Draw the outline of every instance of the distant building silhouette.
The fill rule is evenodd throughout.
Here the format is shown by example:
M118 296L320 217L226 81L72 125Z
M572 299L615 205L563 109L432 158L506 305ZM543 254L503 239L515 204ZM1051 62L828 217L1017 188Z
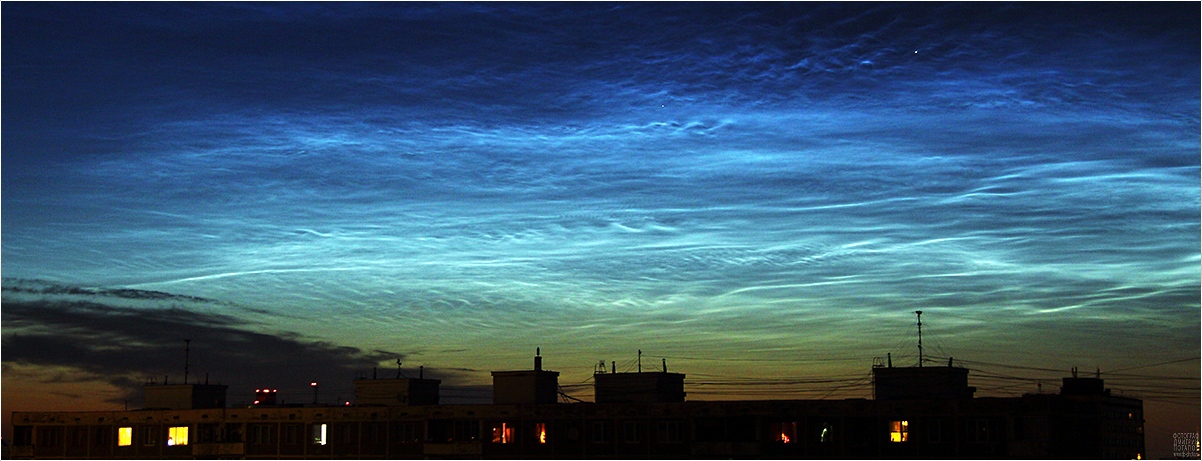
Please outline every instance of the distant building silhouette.
M541 353L536 352L533 370L505 371L492 371L494 390L494 404L508 405L513 404L555 404L558 400L558 372L543 370Z
M440 405L437 379L356 379L354 405L276 405L273 392L257 389L255 405L225 408L225 386L147 384L145 410L80 412L14 412L12 458L121 458L154 459L217 458L269 459L290 458L559 458L810 458L831 459L1042 458L1139 459L1144 452L1142 400L1111 395L1099 378L1065 377L1060 393L1001 398L975 398L966 369L953 367L893 367L882 363L873 367L875 399L811 400L685 401L684 374L663 372L605 373L603 367L594 375L596 403L557 404L558 372L543 370L540 353L532 370L494 372L494 405Z

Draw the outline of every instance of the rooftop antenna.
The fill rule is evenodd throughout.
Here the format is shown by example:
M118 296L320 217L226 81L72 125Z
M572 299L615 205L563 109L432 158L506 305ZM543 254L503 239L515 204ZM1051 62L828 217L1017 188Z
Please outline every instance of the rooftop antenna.
M917 315L918 339L918 345L919 357L918 366L921 367L923 366L923 358L921 326L922 326L921 319L922 311L920 310L915 312Z
M642 352L640 348L638 351L638 372L641 373L641 358Z
M397 368L397 372L396 379L400 379L402 370L401 369L402 363L400 359L396 359Z
M534 363L534 368L537 372L542 370L542 366L541 347L536 347L536 355Z
M420 365L422 366L419 366L419 379L424 379L424 365Z
M185 339L185 363L184 384L188 384L189 367L190 349L190 339Z
M666 363L666 358L662 358L661 361L662 359L663 372L665 373L669 372L668 371Z

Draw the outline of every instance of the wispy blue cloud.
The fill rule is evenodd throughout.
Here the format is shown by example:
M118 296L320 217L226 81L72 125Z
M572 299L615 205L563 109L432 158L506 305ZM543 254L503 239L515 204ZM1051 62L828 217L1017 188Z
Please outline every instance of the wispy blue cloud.
M554 346L583 364L642 340L669 351L845 351L868 357L891 349L916 308L946 319L947 342L968 354L1000 362L999 344L1011 343L1041 357L1065 349L1065 361L1093 360L1077 342L1110 352L1112 334L1136 324L1162 332L1133 348L1146 353L1198 338L1199 245L1197 20L1165 18L1165 5L1133 6L1027 5L660 4L148 5L88 5L4 5L5 107L4 276L167 291L301 315L280 326L370 349L390 347L398 336L446 349L488 350L466 367L536 343ZM1009 331L1044 332L1052 325L1089 332L1058 337ZM320 315L337 321L304 323Z

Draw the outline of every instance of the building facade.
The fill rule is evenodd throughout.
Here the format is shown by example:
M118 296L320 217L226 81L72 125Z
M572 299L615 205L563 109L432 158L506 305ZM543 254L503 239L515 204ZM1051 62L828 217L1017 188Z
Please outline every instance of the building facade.
M658 458L926 459L1039 458L1134 459L1144 454L1142 400L1110 395L1097 378L1066 378L1059 394L1034 394L1010 398L973 398L964 372L937 367L897 369L882 366L873 370L882 385L875 399L720 401L684 401L683 376L664 372L610 374L598 380L600 403L548 403L544 394L549 373L536 363L535 372L494 372L498 403L487 405L437 405L437 380L364 380L355 384L366 393L352 406L301 406L255 405L247 407L168 408L104 412L14 412L13 458L196 459L467 458L577 459ZM922 394L922 388L936 390L932 395Z

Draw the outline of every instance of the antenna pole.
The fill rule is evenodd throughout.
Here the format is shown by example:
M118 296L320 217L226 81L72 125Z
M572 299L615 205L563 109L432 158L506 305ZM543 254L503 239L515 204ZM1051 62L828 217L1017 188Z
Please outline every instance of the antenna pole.
M184 384L188 384L189 367L190 349L190 339L185 339L185 361L184 380Z
M918 339L918 347L919 357L918 366L921 367L923 366L923 353L922 340L921 325L922 327L921 319L922 311L914 311L917 315Z
M638 351L638 372L641 373L641 358L642 352L640 348Z

